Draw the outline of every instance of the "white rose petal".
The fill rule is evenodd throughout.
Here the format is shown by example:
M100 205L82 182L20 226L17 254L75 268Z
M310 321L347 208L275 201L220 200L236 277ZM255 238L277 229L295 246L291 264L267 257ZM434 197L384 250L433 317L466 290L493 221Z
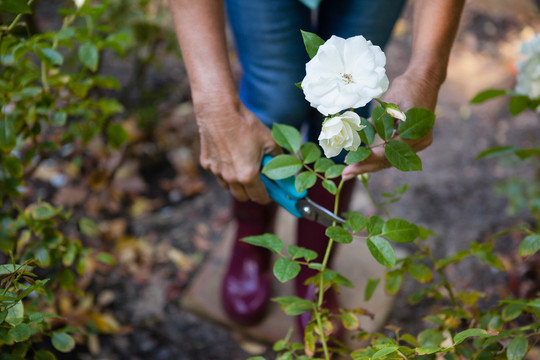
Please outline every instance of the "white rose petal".
M364 106L374 98L380 96L387 90L389 82L385 70L386 58L380 47L374 45L362 36L357 36L345 39L333 36L319 47L317 54L306 64L306 75L302 82L302 88L306 98L312 106L325 115L335 114L345 109L356 108Z
M366 126L362 125L359 115L352 111L348 111L340 115L327 119L323 124L321 132L318 139L320 145L323 149L326 157L328 158L336 156L344 149L349 151L353 151L357 150L361 143L360 137L358 131L363 129Z
M532 99L540 99L540 33L535 38L523 44L521 51L523 54L528 56L528 59L518 64L518 69L519 69L515 91L520 94L525 95Z
M80 8L85 4L86 0L74 0L74 2L78 9L79 8Z

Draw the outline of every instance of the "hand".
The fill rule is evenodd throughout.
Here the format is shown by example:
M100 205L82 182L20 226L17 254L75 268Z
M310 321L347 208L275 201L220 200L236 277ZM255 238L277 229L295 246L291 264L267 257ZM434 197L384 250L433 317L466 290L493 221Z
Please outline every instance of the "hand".
M200 160L202 167L213 173L224 188L228 188L236 199L243 201L251 200L260 203L269 203L270 199L260 178L260 170L262 158L265 154L278 155L282 151L272 138L271 132L261 121L238 100L234 106L228 106L214 103L203 106L196 107L197 119L199 126L201 142L201 153Z
M438 87L423 79L419 76L410 75L406 73L395 79L382 99L384 101L398 105L403 112L413 107L423 107L428 109L434 111L437 100ZM349 180L361 174L369 172L375 172L391 166L385 155L384 147L380 146L372 148L372 152L368 158L362 162L347 166L344 170L342 174L344 180ZM415 152L422 150L429 146L432 142L432 132L430 131L425 137L415 140L400 140L410 145Z

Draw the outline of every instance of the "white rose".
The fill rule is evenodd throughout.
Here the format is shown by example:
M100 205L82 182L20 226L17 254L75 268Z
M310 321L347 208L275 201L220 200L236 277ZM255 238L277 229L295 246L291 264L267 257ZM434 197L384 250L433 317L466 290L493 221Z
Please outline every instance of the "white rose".
M366 126L362 125L359 115L352 111L348 111L340 115L327 119L323 124L321 132L318 139L320 145L323 149L326 157L328 158L336 156L344 149L350 151L355 151L360 146L361 142L358 131L363 129Z
M540 99L540 33L532 40L523 44L521 52L530 58L518 64L518 69L519 69L515 91L520 94L525 95L532 99Z
M380 47L372 45L371 41L367 41L363 36L357 36L345 39L333 36L319 47L317 54L306 64L306 75L301 85L307 100L324 115L335 114L345 109L356 108L364 106L374 98L379 96L387 90L389 82L385 70L386 58Z
M74 0L74 2L78 9L79 8L80 8L85 4L86 0Z

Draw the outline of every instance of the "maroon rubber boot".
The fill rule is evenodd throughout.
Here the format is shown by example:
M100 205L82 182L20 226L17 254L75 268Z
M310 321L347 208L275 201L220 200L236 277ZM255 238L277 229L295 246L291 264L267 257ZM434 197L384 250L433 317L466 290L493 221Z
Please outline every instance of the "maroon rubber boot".
M261 321L265 315L271 294L271 273L270 268L271 252L267 249L249 244L239 240L247 236L259 235L272 231L276 209L276 204L261 205L254 202L241 202L233 199L233 214L238 226L228 267L222 282L222 303L225 311L231 320L242 325L254 325Z
M318 223L305 219L298 219L297 244L298 246L310 249L316 252L318 256L314 261L322 263L329 238L325 235L326 227ZM305 285L306 280L316 275L319 271L311 269L306 266L302 266L300 273L295 279L295 286L296 296L316 302L318 296L317 287L312 284ZM310 199L333 212L335 196L322 187L321 183L317 182L315 186L307 191ZM356 181L352 180L344 183L341 191L339 209L340 214L348 209ZM339 305L336 292L331 288L324 293L325 303L322 305L333 313L338 313ZM304 330L306 326L311 320L311 315L308 311L297 317L297 327L303 340L304 334ZM332 257L336 250L337 243L334 243L333 248L328 265L331 268ZM333 336L339 339L341 331L338 330Z

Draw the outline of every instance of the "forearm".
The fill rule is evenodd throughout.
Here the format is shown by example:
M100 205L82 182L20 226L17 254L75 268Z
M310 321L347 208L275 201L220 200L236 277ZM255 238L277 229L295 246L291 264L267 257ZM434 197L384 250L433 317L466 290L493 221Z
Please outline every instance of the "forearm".
M190 82L192 95L196 111L201 113L210 101L214 104L219 103L226 106L237 104L237 99L235 85L230 70L225 33L225 24L223 4L223 0L169 0L175 23L175 28Z
M448 62L453 42L459 25L459 21L465 0L416 0L414 6L412 44L412 53L409 65L407 69L407 73L422 77L426 81L432 86L438 89L445 79Z

